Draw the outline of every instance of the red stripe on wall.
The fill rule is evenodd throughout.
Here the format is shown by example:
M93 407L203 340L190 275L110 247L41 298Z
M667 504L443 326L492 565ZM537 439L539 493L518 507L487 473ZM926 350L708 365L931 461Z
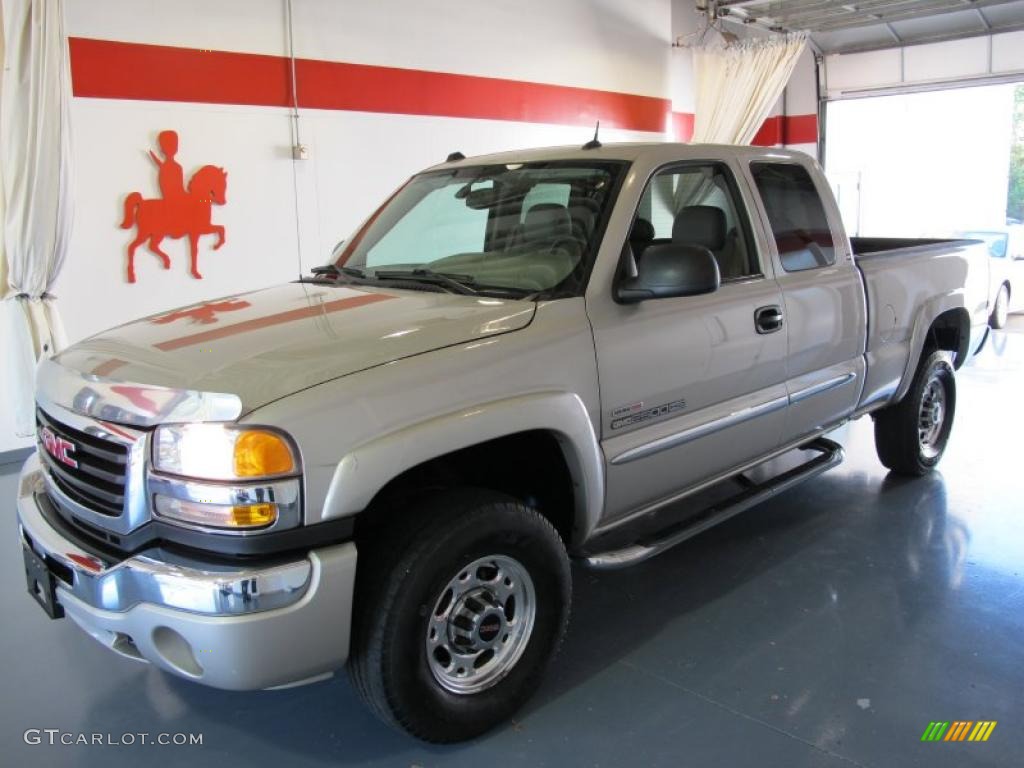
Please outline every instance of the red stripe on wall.
M301 59L296 64L299 106L310 108L489 119L591 126L598 118L606 127L662 133L671 104L666 99L623 93L503 79L358 64ZM76 38L69 38L74 96L85 97L288 107L291 103L289 60L283 57Z
M591 126L599 118L606 127L661 133L670 130L675 141L689 142L693 136L695 115L670 111L670 100L633 94L486 77L299 58L296 64L299 106L309 108ZM122 42L72 37L69 41L74 96L80 97L285 107L292 105L290 67L286 57ZM752 142L759 146L817 142L817 118L814 114L768 118Z
M782 137L783 125L781 116L771 116L766 119L752 141L752 144L758 146L774 146L783 144Z
M788 145L817 142L817 115L780 116L774 116L767 118L751 143L758 146L767 146Z
M117 99L171 101L268 106L286 106L290 104L290 73L287 59L272 56L159 46L70 37L69 46L74 96Z
M673 112L671 124L674 140L678 142L689 142L692 138L694 131L695 119L695 115L691 113Z
M805 144L818 143L818 119L816 114L807 114L805 115L795 115L787 116L785 122L785 143L790 145L797 144Z

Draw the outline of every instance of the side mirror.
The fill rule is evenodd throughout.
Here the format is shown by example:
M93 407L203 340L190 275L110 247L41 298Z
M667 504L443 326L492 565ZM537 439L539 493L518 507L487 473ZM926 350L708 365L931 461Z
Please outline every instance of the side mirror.
M627 304L653 299L691 296L714 292L720 287L720 275L717 261L711 251L701 246L673 244L657 244L646 247L637 266L637 276L621 279L615 289L614 298L618 303Z

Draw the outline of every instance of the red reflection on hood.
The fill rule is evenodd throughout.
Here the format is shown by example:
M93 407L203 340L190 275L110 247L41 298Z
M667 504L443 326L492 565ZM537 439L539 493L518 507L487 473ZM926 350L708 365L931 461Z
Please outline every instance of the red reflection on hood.
M190 309L176 311L151 319L150 322L154 324L168 324L181 319L188 319L193 324L209 325L218 322L217 313L224 312L236 311L250 307L250 302L241 300L227 300L216 302L208 302Z
M357 296L335 300L311 306L307 306L208 330L153 344L154 347L163 351L170 351L248 332L327 314L351 309L397 298L392 295L376 293L368 293Z
M124 397L136 407L146 413L154 415L160 410L160 406L146 394L151 390L145 387L128 385L110 386L112 391Z

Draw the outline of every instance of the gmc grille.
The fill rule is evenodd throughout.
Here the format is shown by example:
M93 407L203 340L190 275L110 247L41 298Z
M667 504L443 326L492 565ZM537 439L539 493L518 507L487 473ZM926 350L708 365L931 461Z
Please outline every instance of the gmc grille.
M75 447L72 457L78 466L73 467L57 460L47 451L41 438L37 440L38 452L57 488L71 500L94 511L111 516L121 516L125 506L125 490L129 452L127 446L106 440L69 427L47 416L40 408L36 410L39 435L45 426L58 437L70 441Z

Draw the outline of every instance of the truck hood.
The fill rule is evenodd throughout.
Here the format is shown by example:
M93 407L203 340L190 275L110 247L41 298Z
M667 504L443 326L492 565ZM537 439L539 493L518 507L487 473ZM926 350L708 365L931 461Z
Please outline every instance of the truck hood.
M425 352L523 328L531 322L536 308L532 302L362 286L330 286L307 283L291 284L212 301L132 322L80 342L54 358L57 364L94 390L123 392L125 412L138 412L147 399L164 402L176 392L194 399L202 393L222 393L231 396L241 414L310 386ZM153 417L170 415L164 407L150 409ZM45 387L41 368L39 388ZM45 369L53 377L53 363ZM82 411L70 402L59 403Z

